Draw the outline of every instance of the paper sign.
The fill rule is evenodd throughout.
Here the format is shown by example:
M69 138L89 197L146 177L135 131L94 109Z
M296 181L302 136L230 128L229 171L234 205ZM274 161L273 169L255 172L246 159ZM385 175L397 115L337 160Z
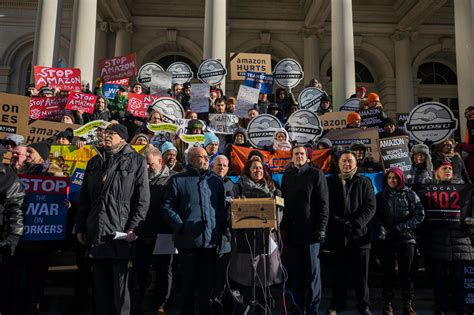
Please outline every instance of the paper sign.
M109 123L103 120L94 120L74 130L74 136L79 137L88 144L89 144L93 143L97 141L96 133L96 129L99 127L103 127Z
M239 128L239 119L237 116L230 114L209 114L209 127L217 134L233 134L236 129Z
M67 210L63 202L68 198L69 177L61 177L41 176L18 174L26 191L26 195L24 205L24 233L20 240L27 241L52 240L60 240L65 239Z
M181 134L180 133L179 138L186 143L191 144L203 144L204 142L204 135L200 134L193 135Z
M35 120L41 120L60 121L64 114L64 110L69 97L66 96L58 96L54 97L30 97L30 111L29 118Z
M133 116L138 117L145 118L149 116L147 111L149 106L153 104L160 97L154 95L140 94L128 93L128 105L127 109Z
M171 87L172 83L172 74L164 71L158 70L152 70L152 73L150 89L150 94L156 95L165 96L169 95L168 91Z
M271 65L271 54L241 53L236 53L231 56L230 60L231 74L231 80L245 80L245 71L255 72L259 73L272 74Z
M347 124L347 118L350 113L346 112L328 112L321 115L319 116L323 129L323 130L338 129L342 129L346 128Z
M0 138L2 138L8 134L19 134L24 136L28 135L29 102L30 100L28 97L11 94L4 93L0 93Z
M34 75L35 87L39 90L42 86L47 86L52 89L57 88L64 91L80 91L82 87L81 84L81 73L80 69L72 68L55 68L39 66L34 66Z
M86 113L92 114L94 111L94 107L96 103L97 99L97 95L88 94L80 92L70 92L67 102L66 107L66 109L72 110L76 110L82 111Z
M389 168L396 167L400 168L405 174L405 176L409 174L412 166L412 162L410 156L410 151L408 148L408 136L397 136L399 137L394 137L379 139L378 142L379 151L382 159L384 170L388 170Z
M247 117L248 114L248 110L258 103L259 92L260 93L259 89L254 88L243 85L240 86L237 97L237 102L234 114L240 117Z
M103 96L108 99L112 99L113 100L120 87L120 85L118 84L104 84L102 88L103 90Z
M99 62L100 75L104 81L108 81L131 77L137 75L136 53L131 53L131 54L124 56L115 57L107 59L101 59Z
M209 110L209 98L210 88L208 84L202 83L200 84L194 84L192 85L191 96L191 108L193 112L200 113L207 113Z
M268 74L247 71L245 74L245 78L244 85L250 87L254 88L259 89L260 93L267 94L272 94L273 86L273 78L272 74L266 75Z

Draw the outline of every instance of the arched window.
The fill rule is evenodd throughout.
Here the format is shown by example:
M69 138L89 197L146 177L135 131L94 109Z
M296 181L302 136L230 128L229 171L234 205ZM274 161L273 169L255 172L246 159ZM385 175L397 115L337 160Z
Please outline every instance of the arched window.
M355 61L355 82L362 83L374 83L374 79L369 69L361 63L357 61ZM330 79L331 82L332 80L332 67L330 67L327 72L326 74Z
M417 74L417 78L421 79L420 84L425 84L448 85L457 85L457 77L455 73L447 66L441 63L437 62L428 62L419 66Z
M167 55L167 56L160 58L157 62L165 71L172 63L177 62L183 62L189 65L191 68L195 76L198 70L196 66L192 61L185 57L180 55Z

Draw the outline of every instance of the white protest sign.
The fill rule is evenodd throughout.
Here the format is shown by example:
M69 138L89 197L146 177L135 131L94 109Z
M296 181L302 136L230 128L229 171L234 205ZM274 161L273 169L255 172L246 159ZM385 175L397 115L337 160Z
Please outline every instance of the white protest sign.
M209 127L217 134L232 134L239 126L239 119L237 116L230 114L209 114Z
M258 103L259 89L250 87L244 85L240 85L237 97L237 102L234 114L239 117L247 117L248 111L250 108L254 107L254 105Z
M152 73L150 89L150 94L155 95L159 95L164 96L169 95L167 91L171 88L172 80L172 74L164 71L158 70L152 70Z
M193 112L200 113L205 113L209 111L209 100L210 88L208 84L201 83L203 84L194 84L192 85L191 96L191 108Z

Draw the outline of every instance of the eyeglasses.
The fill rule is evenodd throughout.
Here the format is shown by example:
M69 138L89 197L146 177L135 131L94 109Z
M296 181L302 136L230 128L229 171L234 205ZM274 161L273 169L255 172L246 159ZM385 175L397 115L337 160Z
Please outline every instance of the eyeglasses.
M118 134L118 133L115 132L110 130L107 130L103 132L105 133L103 134L111 136Z
M26 156L27 154L16 152L12 152L12 155L15 156Z

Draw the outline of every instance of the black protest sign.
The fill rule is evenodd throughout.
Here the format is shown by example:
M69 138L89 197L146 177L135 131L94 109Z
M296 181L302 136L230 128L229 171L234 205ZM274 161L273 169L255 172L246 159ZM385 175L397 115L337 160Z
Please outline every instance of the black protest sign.
M344 129L333 129L328 131L323 137L330 139L334 147L338 147L346 149L350 147L354 142L362 142L366 146L367 150L372 156L375 161L379 161L380 157L379 152L377 148L377 140L379 136L377 129L373 128L362 129L360 128L348 128Z
M382 122L384 118L383 112L381 109L375 108L373 109L361 110L359 113L362 119L361 124L361 128L362 126L371 127L376 127L378 128Z
M400 136L396 137L393 137L381 139L378 139L378 145L380 154L382 158L383 166L385 170L388 170L389 168L396 167L400 168L406 175L411 171L411 165L410 152L408 148L408 138L405 136Z
M409 113L396 113L396 117L397 127L402 128L403 128L403 131L405 127L405 123L408 119L408 117Z

